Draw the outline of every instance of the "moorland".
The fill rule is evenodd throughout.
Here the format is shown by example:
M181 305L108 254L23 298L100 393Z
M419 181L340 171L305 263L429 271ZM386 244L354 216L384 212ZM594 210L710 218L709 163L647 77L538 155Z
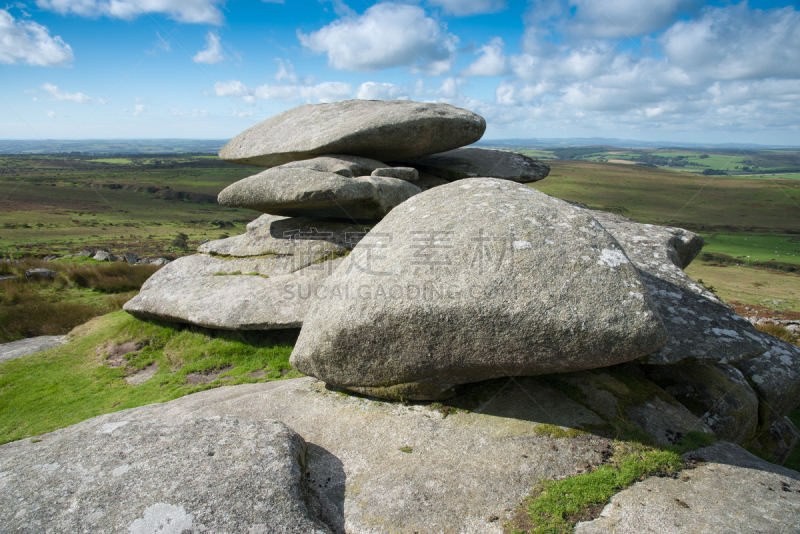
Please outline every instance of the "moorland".
M0 284L0 343L41 334L64 334L72 330L67 346L0 364L0 444L39 435L101 414L167 400L217 386L300 377L288 364L297 331L280 334L211 331L197 327L143 322L119 310L157 266L101 262L73 255L83 250L105 248L116 253L134 251L141 257L170 259L191 253L202 240L240 234L259 213L217 205L215 197L225 186L261 170L224 163L209 153L0 154L0 256L11 261L0 262ZM700 255L686 272L744 314L776 318L800 318L800 167L788 173L799 154L782 153L773 161L770 154L716 153L692 151L614 149L608 146L575 149L519 150L549 161L551 176L531 185L545 193L593 208L618 213L639 222L683 227L701 234L708 244ZM57 271L55 281L26 279L24 272L37 266ZM659 160L664 154L685 155L686 165L670 166ZM783 328L771 332L797 344L800 340ZM800 468L800 454L795 453L784 465ZM800 410L789 415L800 426ZM667 454L656 446L651 454ZM710 167L719 173L702 173ZM49 255L60 259L43 261Z

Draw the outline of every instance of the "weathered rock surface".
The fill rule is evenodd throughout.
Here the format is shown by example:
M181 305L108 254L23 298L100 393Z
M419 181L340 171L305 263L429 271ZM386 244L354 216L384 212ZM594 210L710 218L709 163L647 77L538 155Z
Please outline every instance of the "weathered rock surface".
M400 203L421 192L420 188L406 181L393 178L369 176L365 177L347 178L340 175L303 168L280 168L270 169L232 184L219 193L218 202L223 205L251 209L275 215L341 219L359 221L378 221Z
M219 414L211 417L176 416L149 409L107 414L43 436L41 442L21 441L0 446L0 478L4 504L0 508L0 532L113 532L150 533L219 532L330 533L329 529L309 514L303 499L303 480L305 441L284 424L264 418L256 420Z
M0 345L0 362L6 361L53 348L66 343L66 336L38 336L1 344Z
M473 147L468 147L408 160L402 162L420 170L450 181L475 177L490 177L506 179L522 183L534 182L544 178L550 173L550 167L543 162L516 152L502 150Z
M139 259L139 257L137 253L133 252L123 252L123 257L126 262L130 264L134 264L138 263Z
M324 279L329 276L342 260L336 259L309 266L295 264L291 256L283 257L227 260L199 254L174 261L151 276L142 287L140 293L124 305L124 310L139 318L192 324L209 328L240 330L260 330L300 328L309 306Z
M653 382L642 377L638 367L627 364L566 374L551 375L542 379L561 382L580 390L580 402L608 421L623 417L634 423L660 443L666 445L678 444L690 432L712 433L712 431L704 422L690 412L666 391Z
M377 176L390 177L413 182L419 180L419 173L416 168L408 167L392 167L390 168L383 168L373 171L372 176Z
M753 533L776 533L800 532L800 473L771 464L728 442L719 442L714 445L686 454L687 458L705 462L694 469L683 471L678 478L652 477L637 483L613 497L598 519L577 524L575 534L641 534L645 533L670 534L708 532Z
M666 332L635 270L615 240L585 210L504 179L467 179L427 191L398 206L361 241L327 282L307 318L291 358L293 367L337 386L387 398L431 399L449 395L451 386L501 376L533 375L609 366L648 354L666 342Z
M276 115L247 130L230 141L218 154L221 159L235 163L267 167L272 167L294 161L313 158L325 154L348 154L383 161L411 158L445 151L470 144L480 139L486 128L485 120L475 113L446 104L422 103L407 101L375 101L352 100L336 103L299 106Z
M212 255L242 257L272 255L301 257L310 255L312 262L317 261L326 254L340 254L352 249L371 228L371 225L360 225L334 220L322 220L304 217L289 218L264 214L247 225L247 233L220 240L210 241L197 248L198 252Z
M444 179L425 172L420 172L418 180L414 181L414 185L418 186L424 191L443 185L451 183Z
M711 428L718 439L732 442L742 445L752 435L758 422L759 403L758 398L740 371L731 365L689 365L660 366L652 365L642 365L637 368L651 381L657 384Z
M751 382L756 392L768 403L773 414L783 416L800 406L800 348L770 335L758 332L759 337L768 348L767 352L755 358L740 363L736 365Z
M788 417L783 417L773 414L767 416L766 429L752 441L748 445L748 449L752 451L756 451L773 462L782 465L789 457L800 441L800 432ZM768 408L763 412L770 412Z
M446 416L432 406L389 404L326 390L323 384L309 377L284 381L217 388L161 404L146 406L103 416L83 424L99 430L130 421L112 432L111 436L127 428L130 435L150 418L168 422L174 428L186 428L189 421L235 418L242 429L276 418L298 433L308 444L306 485L308 510L338 534L457 532L468 534L501 534L503 524L540 478L558 478L577 474L603 462L611 447L610 440L587 434L565 439L553 439L549 434L602 422L597 416L558 392L523 378L478 397L482 403L471 411L455 411ZM202 478L186 488L204 487L209 502L217 502L219 491L238 509L254 507L253 497L269 480L255 482L267 460L263 455L242 461L254 471L252 476L212 463L230 458L236 449L261 445L234 428L228 436L223 429L208 435L199 427L196 442L191 435L162 432L168 444L177 446L169 472L177 477L191 474L195 461ZM133 438L130 444L117 443L125 457L91 472L92 462L66 462L54 457L57 473L70 469L76 484L85 477L108 478L110 483L139 475L137 460L156 447L155 442L138 455ZM60 439L60 431L42 437L42 443L20 442L0 447L3 465L16 464L29 469L54 462L28 452ZM201 507L165 497L184 494L168 483L157 501L182 507L200 524ZM132 510L132 517L139 517L152 501ZM113 470L123 471L127 463L132 470L114 478ZM248 532L244 529L219 528L210 531ZM252 482L253 488L242 488L239 495L237 485ZM281 525L277 520L270 525L278 532Z
M304 160L296 161L282 165L281 168L305 168L322 172L326 172L338 174L345 177L352 177L369 176L376 170L382 168L391 167L377 160L355 156L334 154L327 154L315 158Z
M689 277L683 270L699 252L703 245L702 237L682 229L641 224L621 216L599 211L588 210L620 244L633 264L643 271L641 278L654 301L668 331L670 339L664 346L642 358L640 362L651 364L671 364L683 361L709 363L733 363L760 356L767 348L760 335L750 323Z

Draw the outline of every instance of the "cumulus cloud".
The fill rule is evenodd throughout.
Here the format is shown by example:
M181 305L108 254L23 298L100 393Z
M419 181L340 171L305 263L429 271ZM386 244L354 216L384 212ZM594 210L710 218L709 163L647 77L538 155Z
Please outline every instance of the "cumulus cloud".
M226 82L215 82L215 96L241 98L246 104L254 104L257 99L266 100L281 100L291 102L299 101L328 103L348 99L352 91L351 85L343 82L325 82L313 85L285 84L264 84L254 88L248 86L237 80L231 80Z
M367 70L372 71L401 66L411 67L413 71L439 75L449 71L454 60L458 38L450 33L435 20L427 16L424 10L417 6L403 4L381 3L368 8L363 15L352 15L346 16L315 32L304 34L298 31L298 37L304 46L314 52L327 55L330 65L337 69L353 71Z
M214 64L224 60L224 56L222 53L221 41L219 35L213 31L209 31L206 36L206 41L207 45L205 49L199 51L196 55L192 57L192 60L198 63Z
M58 36L52 37L46 27L32 21L18 21L6 10L0 9L0 63L10 64L23 63L39 66L60 66L72 62L74 58L70 45L65 43L62 38Z
M574 17L569 22L570 33L574 35L604 38L617 38L646 35L669 26L682 11L691 10L696 3L689 0L568 0L567 9L574 9Z
M140 104L138 104L134 107L133 114L134 116L138 116L146 112L147 111L145 106Z
M131 20L141 15L151 13L162 14L183 23L213 24L218 25L224 23L224 17L218 5L225 3L221 0L208 0L197 3L197 0L37 0L36 5L42 9L56 12L62 15L70 14L93 18L100 16Z
M659 40L670 62L700 75L721 79L751 79L768 77L789 78L800 78L800 12L791 7L766 11L751 9L745 2L734 6L708 9L696 20L676 22Z
M356 92L356 98L364 100L409 100L408 91L403 87L389 83L365 82L360 85Z
M207 110L205 110L193 109L192 113L190 114L194 117L198 117L198 116L202 117L206 117L208 114Z
M46 114L49 118L53 118L57 116L56 115L55 111L51 110L44 110Z
M253 115L253 111L245 111L241 110L236 109L232 110L232 115L239 117L248 117Z
M170 114L174 116L183 116L184 114L180 109L176 108L170 108Z
M493 103L478 104L495 127L515 125L518 135L535 135L535 131L523 131L546 123L551 128L634 132L646 129L735 132L758 132L765 126L797 129L800 122L800 12L795 8L757 10L743 2L735 5L709 6L688 17L678 15L687 7L677 0L650 7L653 11L640 10L641 24L633 18L624 19L621 9L633 5L621 0L590 4L581 0L544 0L534 3L519 53L505 58L512 75L496 85ZM642 49L618 46L621 32L642 35ZM616 16L620 30L601 30L600 9ZM570 25L581 23L584 34L577 37ZM439 90L439 96L455 92L452 84ZM459 74L474 74L477 61ZM594 16L593 28L588 26Z
M49 83L45 83L40 87L51 94L52 100L61 101L69 101L79 103L88 104L92 104L92 99L88 96L80 92L72 93L66 93L59 91L57 86Z
M502 38L496 37L491 40L488 44L480 47L480 57L476 60L460 73L460 76L468 77L473 76L499 76L507 74L506 59L503 53L504 44Z
M466 16L489 13L494 13L502 11L507 8L507 4L505 0L429 0L428 5L441 7L446 12L458 16Z

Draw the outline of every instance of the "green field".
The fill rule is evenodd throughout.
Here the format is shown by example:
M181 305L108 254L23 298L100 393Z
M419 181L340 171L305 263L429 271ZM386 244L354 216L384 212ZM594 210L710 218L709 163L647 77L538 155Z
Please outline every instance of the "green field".
M763 262L768 261L775 261L789 263L800 264L800 234L792 236L768 236L717 234L704 236L706 243L703 251L725 254L737 258Z
M136 250L152 256L170 250L169 243L177 232L186 233L191 241L216 238L223 234L241 233L246 224L258 216L257 212L223 207L216 203L216 195L233 182L259 172L259 168L229 164L207 154L189 155L183 154L174 156L132 156L121 158L95 158L84 156L0 156L0 255L40 255L76 252L88 247L105 247L115 250Z

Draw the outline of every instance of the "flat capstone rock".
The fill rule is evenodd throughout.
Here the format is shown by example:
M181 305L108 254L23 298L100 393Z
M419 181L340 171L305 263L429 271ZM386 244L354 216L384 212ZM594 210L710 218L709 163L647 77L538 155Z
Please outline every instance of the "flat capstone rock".
M780 534L800 531L800 473L764 461L732 443L722 441L713 445L683 455L687 459L702 462L695 468L681 471L677 477L652 477L637 483L614 496L597 519L576 524L575 534L685 534L707 532Z
M296 161L282 165L281 168L306 168L322 172L328 172L338 174L345 177L352 177L369 176L378 169L390 167L389 165L376 160L355 156L340 154L327 154L315 158L304 160Z
M219 203L226 206L251 209L273 215L295 217L302 216L339 219L354 221L378 221L395 207L423 190L408 182L394 178L373 176L349 178L334 173L322 172L305 168L292 168L280 167L267 170L234 183L223 190L218 197Z
M290 361L297 370L339 387L385 398L432 399L450 396L452 386L503 376L533 375L596 368L632 360L653 352L667 341L667 332L635 269L613 237L586 211L522 185L499 179L479 178L458 181L415 196L393 210L359 244L324 285L325 296L312 305Z
M175 417L150 410L133 409L97 417L42 436L37 443L27 439L0 446L0 481L4 501L0 509L0 532L123 532L137 534L200 532L249 532L295 534L331 534L330 529L310 514L304 500L304 472L306 445L303 439L285 424L264 418L255 420L221 414L211 417Z
M442 178L451 181L475 177L490 177L506 179L522 183L534 182L545 178L550 173L550 167L541 161L519 153L510 151L475 147L468 147L408 160L401 162L419 170Z
M288 272L290 263L286 258L226 260L199 254L174 261L151 276L142 287L140 293L124 305L123 309L137 318L190 324L208 328L234 330L264 330L300 328L309 307L316 297L322 283L341 263L342 259L335 259ZM256 271L246 271L244 266L272 273L267 276ZM204 265L203 271L194 267Z
M410 167L392 167L390 168L380 168L373 171L372 176L379 176L390 177L413 182L419 181L419 172L417 169Z
M325 154L346 154L382 161L405 159L446 151L473 143L480 139L486 128L485 120L475 113L446 104L403 101L381 101L351 100L336 103L303 105L280 113L252 127L230 141L218 154L221 159L234 163L266 167L273 167L294 161L309 159Z
M198 252L218 256L244 257L274 255L298 257L308 256L314 263L326 255L342 254L352 249L373 226L338 220L324 220L305 217L286 217L264 214L247 225L247 233L215 241L210 241L197 248Z

